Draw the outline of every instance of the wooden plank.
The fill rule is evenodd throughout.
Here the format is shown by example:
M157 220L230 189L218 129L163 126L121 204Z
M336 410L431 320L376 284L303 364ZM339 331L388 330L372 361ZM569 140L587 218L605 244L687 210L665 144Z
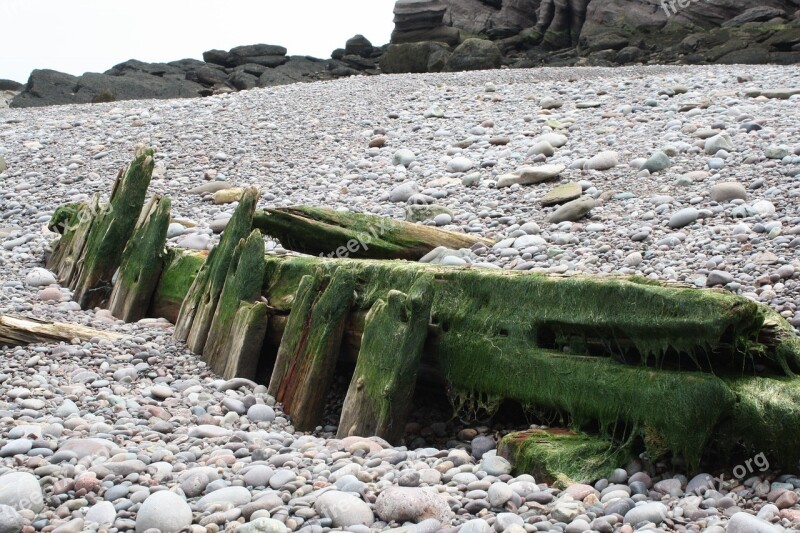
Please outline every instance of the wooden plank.
M22 346L37 343L47 343L70 342L75 339L82 341L87 341L94 338L110 340L124 339L126 335L103 331L80 325L56 322L50 322L31 318L8 315L0 315L0 346Z
M224 351L225 356L224 365L219 372L227 379L239 377L255 380L256 374L262 351L263 342L269 325L268 307L264 302L248 303L242 302L239 307L234 317Z
M285 411L291 415L295 428L301 431L312 431L322 418L327 393L332 381L339 353L346 320L353 300L356 279L350 273L343 270L326 277L320 269L301 279L283 336L269 386L269 393L283 404Z
M392 442L398 441L402 436L413 398L418 370L422 355L429 324L433 297L433 276L427 276L419 279L407 294L391 289L386 298L375 302L368 314L356 367L343 406L337 435L340 439L349 436L378 436Z
M181 307L174 334L176 339L186 341L188 348L198 355L202 355L214 315L226 278L234 250L241 239L246 237L251 231L253 215L259 194L254 186L245 191L238 206L221 237L220 242L209 254L208 258L195 279Z
M416 261L435 248L441 246L453 249L468 248L479 243L491 245L492 241L479 237L367 214L344 212L323 208L304 206L270 209L256 212L252 224L265 233L279 239L286 248L303 253L333 258L384 259L404 259Z
M135 322L145 317L160 277L166 252L165 245L170 218L170 200L154 194L143 209L135 230L124 251L116 281L112 290L108 307L112 315L127 322Z
M71 288L75 285L78 264L83 255L87 239L97 214L100 208L100 196L97 192L88 203L68 204L57 209L52 218L49 226L51 230L56 231L62 234L46 262L46 267L54 272L61 285Z
M259 299L265 271L264 243L261 233L255 229L247 238L240 241L235 249L218 303L212 320L204 350L204 357L210 368L218 373L223 373L229 360L236 356L227 349L233 323L241 302L249 303Z
M110 203L100 208L90 228L83 252L78 262L73 297L83 308L91 308L105 303L112 289L112 278L120 263L124 249L135 228L142 209L154 166L154 150L142 147L138 147L134 161L118 173L111 195Z

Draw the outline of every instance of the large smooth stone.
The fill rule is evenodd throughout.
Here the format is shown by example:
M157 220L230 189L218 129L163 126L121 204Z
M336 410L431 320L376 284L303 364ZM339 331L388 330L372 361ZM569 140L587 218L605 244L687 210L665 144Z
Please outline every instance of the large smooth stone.
M162 533L177 533L192 524L192 510L184 498L175 493L168 491L159 491L149 496L143 503L136 516L136 533L142 533L150 529L157 529Z

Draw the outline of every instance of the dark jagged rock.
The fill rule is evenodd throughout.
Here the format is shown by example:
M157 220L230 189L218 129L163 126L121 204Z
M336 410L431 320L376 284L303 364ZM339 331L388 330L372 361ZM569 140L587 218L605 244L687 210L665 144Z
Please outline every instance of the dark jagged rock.
M37 69L32 72L22 92L12 100L10 107L35 107L73 103L69 100L74 99L77 82L77 77L67 74L47 69Z
M444 70L451 53L450 48L443 43L435 42L420 42L417 43L391 44L385 54L381 57L380 64L382 72L390 74L395 73L414 73L437 72Z
M88 73L78 77L75 93L76 103L91 101L95 96L105 93L110 93L114 100L189 98L200 96L200 91L204 88L200 85L191 81L166 78L140 73L135 73L123 76L111 76L102 74Z

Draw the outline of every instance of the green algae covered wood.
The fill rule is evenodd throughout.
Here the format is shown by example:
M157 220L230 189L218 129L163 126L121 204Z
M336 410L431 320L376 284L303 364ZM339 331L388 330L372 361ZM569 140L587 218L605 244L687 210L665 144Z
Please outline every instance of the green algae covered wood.
M214 372L223 373L227 364L227 359L233 355L227 351L233 322L242 301L251 302L259 298L265 271L264 243L261 233L254 229L246 239L242 239L235 248L228 271L210 327L204 351L204 357L209 366Z
M164 266L150 306L149 316L165 318L171 322L177 323L181 307L208 255L207 251L195 251L191 252L170 247L167 251L164 261Z
M52 216L49 225L50 231L57 231L61 236L46 262L46 267L55 273L56 277L63 286L73 287L78 264L83 254L84 247L99 207L100 195L96 193L88 203L79 203L67 204L59 207Z
M411 288L408 294L393 290L389 291L386 297L376 301L367 315L363 336L355 370L343 405L338 431L338 438L350 436L378 436L394 443L401 438L413 398L417 375L427 334L433 295L433 276L427 276L419 279Z
M112 190L109 204L100 206L89 231L81 258L78 263L73 286L74 292L73 299L84 308L94 307L106 301L112 289L112 277L119 266L124 249L135 228L141 212L154 167L154 152L151 148L138 147L133 162L119 172Z
M462 233L458 233L373 215L338 211L330 209L306 206L271 209L256 212L252 224L267 234L279 239L286 248L307 254L338 258L379 259L397 259L418 260L436 247L443 246L453 249L468 248L478 243L492 245L490 240Z
M532 430L507 434L498 445L498 453L511 461L516 472L532 474L537 482L544 482L562 489L574 483L591 483L602 478L608 478L614 469L631 461L634 457L628 444L621 444L609 439L571 431L560 428L543 430Z
M264 339L269 323L268 306L262 302L251 303L241 302L234 316L226 344L223 350L225 364L219 372L227 379L231 379L235 377L243 377L249 379L255 379L260 359Z
M175 338L186 342L189 349L199 355L203 353L209 330L228 271L234 250L241 239L247 237L251 232L253 216L260 192L254 187L246 189L233 215L222 234L219 244L210 252L207 261L203 264L182 304L174 333Z
M128 242L123 253L118 275L110 296L108 307L112 315L127 322L134 322L144 318L149 310L151 300L161 275L164 259L166 253L165 246L170 218L170 199L155 194L143 209L139 220L131 238Z
M301 431L313 430L322 418L326 396L333 379L345 325L355 291L355 279L351 272L343 269L328 275L317 269L299 280L294 301L281 342L269 386L269 392L291 414L294 426Z

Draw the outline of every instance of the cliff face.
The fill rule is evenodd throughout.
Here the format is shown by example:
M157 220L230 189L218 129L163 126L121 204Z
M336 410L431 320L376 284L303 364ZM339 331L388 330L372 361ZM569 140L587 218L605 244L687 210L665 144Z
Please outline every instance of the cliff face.
M628 63L642 61L701 63L705 62L742 63L800 63L800 0L766 0L755 6L748 0L398 0L395 10L396 29L392 43L435 41L453 46L471 37L493 40L504 56L504 63L513 66L530 66L549 62L574 63L582 60L594 64Z

